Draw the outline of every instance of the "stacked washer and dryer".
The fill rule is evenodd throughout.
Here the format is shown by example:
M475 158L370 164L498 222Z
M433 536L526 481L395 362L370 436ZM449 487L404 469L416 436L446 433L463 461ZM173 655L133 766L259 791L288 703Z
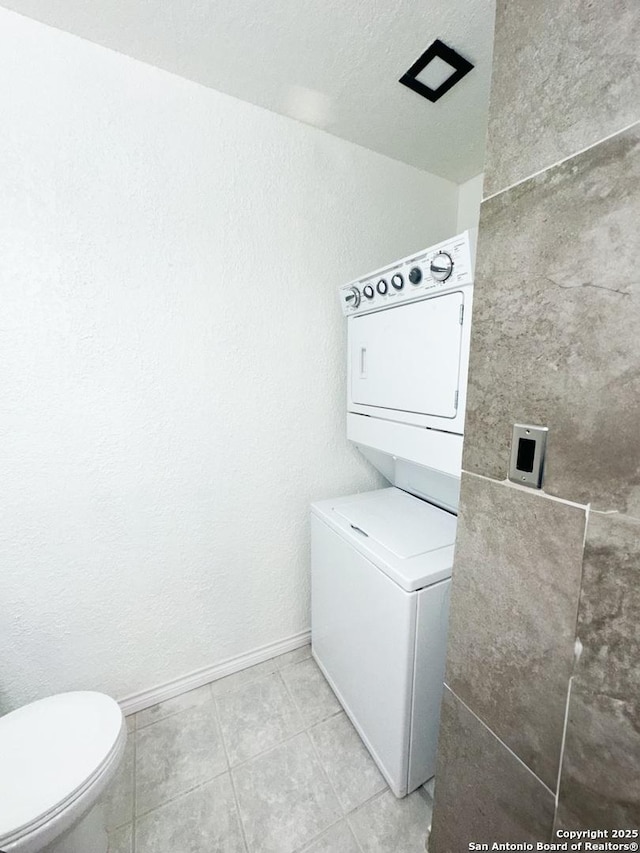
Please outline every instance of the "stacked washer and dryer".
M470 236L469 231L340 287L340 297L348 328L348 391L347 436L393 486L367 493L312 504L312 653L396 797L403 797L434 776L439 714L444 673L450 582L454 548L461 469L473 287Z

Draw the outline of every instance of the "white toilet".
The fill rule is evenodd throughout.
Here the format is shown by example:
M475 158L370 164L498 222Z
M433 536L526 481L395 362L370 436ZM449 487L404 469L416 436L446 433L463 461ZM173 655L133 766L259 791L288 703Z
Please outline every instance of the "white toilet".
M30 704L0 718L0 853L106 853L108 845L102 806L98 803L118 768L124 753L127 735L126 724L118 704L108 696L95 692L71 692L53 696Z

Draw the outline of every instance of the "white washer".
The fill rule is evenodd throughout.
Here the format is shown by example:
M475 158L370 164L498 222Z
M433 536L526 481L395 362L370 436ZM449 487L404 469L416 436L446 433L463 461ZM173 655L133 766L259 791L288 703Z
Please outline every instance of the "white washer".
M395 487L312 504L312 653L395 795L402 798L434 775L440 705L444 673L449 594L461 469L473 285L469 233L465 233L361 278L340 288L341 303L348 320L348 374L347 435Z
M434 775L439 714L444 670L450 579L456 523L456 517L393 487L312 505L312 543L313 655L395 795L401 798Z

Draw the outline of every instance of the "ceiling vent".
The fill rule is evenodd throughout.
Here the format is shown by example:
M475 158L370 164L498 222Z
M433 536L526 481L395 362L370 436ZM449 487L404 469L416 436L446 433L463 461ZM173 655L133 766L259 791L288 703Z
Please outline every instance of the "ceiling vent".
M475 66L437 38L398 81L432 102L436 102L469 72Z

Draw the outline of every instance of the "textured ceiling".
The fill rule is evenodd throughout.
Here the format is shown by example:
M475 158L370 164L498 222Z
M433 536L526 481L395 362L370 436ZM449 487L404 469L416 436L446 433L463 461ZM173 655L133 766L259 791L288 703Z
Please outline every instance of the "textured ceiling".
M103 0L98 4L84 0L0 0L3 6L239 98L321 128L330 133L460 183L482 171L490 75L494 17L494 0L303 0L234 0L224 3L208 0ZM476 68L434 105L396 81L435 38L440 38L472 62Z

